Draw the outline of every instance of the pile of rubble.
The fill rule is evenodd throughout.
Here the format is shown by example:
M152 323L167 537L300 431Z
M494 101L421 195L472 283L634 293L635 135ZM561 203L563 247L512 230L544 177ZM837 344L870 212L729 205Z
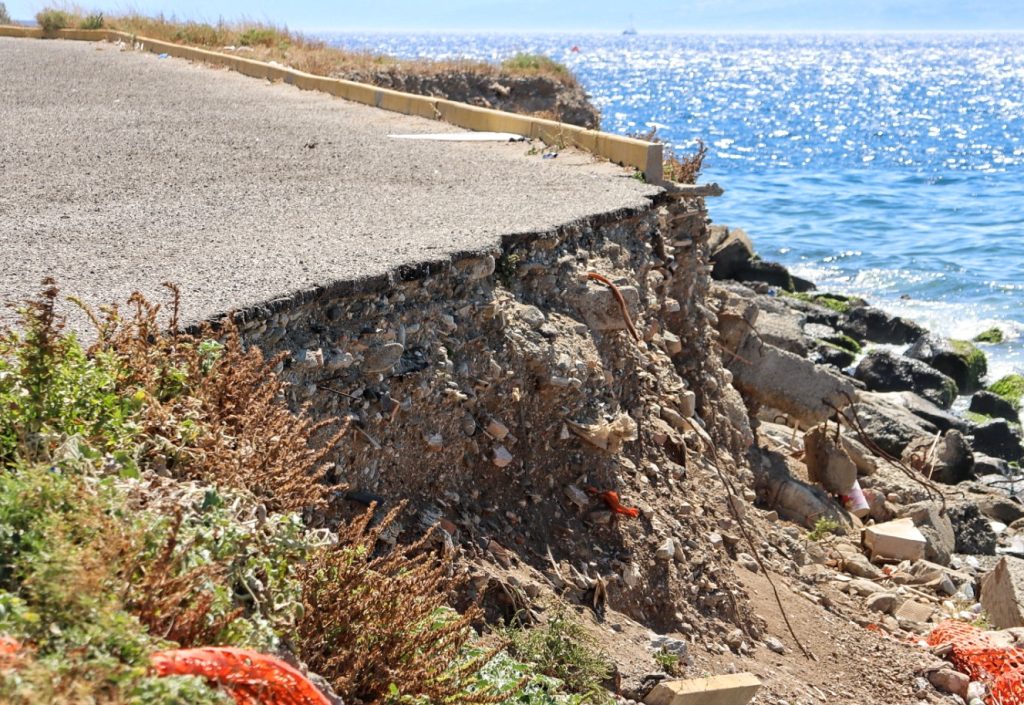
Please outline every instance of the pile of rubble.
M715 227L711 236L715 276L722 277L712 288L724 358L748 407L758 440L749 452L761 513L779 528L766 530L775 567L810 598L862 625L911 642L949 618L989 624L1001 629L1024 627L1024 512L1017 491L1023 487L1018 465L1024 455L1015 401L982 389L986 359L974 344L939 339L911 321L890 316L860 300L815 292L813 284L790 275L781 265L760 261L744 232ZM969 678L924 666L932 684L964 701L977 696L981 685L968 692ZM970 409L984 409L996 418L963 417L948 410L958 395L973 392ZM795 554L791 540L799 535L779 521L787 519L810 530L814 539Z

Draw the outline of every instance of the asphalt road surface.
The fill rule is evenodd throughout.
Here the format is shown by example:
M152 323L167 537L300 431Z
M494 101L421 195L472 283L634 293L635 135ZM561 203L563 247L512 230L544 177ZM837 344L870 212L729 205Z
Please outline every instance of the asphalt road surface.
M21 300L36 291L43 276L54 276L63 290L94 304L124 300L135 290L162 298L160 282L175 281L184 292L184 318L193 320L260 303L310 287L379 276L403 265L442 260L454 253L493 249L504 234L542 231L593 214L644 205L655 189L632 178L629 172L576 153L543 160L523 143L466 143L392 139L389 134L459 131L443 123L404 116L176 59L96 43L0 38L0 303Z

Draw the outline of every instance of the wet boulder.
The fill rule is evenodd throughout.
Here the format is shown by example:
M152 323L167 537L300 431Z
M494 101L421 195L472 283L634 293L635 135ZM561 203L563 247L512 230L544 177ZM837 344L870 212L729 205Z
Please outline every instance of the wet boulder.
M924 362L955 381L960 391L969 392L982 388L981 380L987 372L987 360L985 354L973 344L967 341L943 338L930 333L922 336L906 351L905 356Z
M853 426L861 428L872 443L887 453L899 457L908 444L921 436L934 437L939 430L936 425L909 410L906 403L906 393L889 393L861 392L860 401L843 412Z
M959 553L977 555L994 555L997 542L997 538L988 521L981 512L978 506L972 503L966 503L949 508L948 513L955 537L955 551Z
M952 379L922 362L909 358L897 356L885 350L873 350L863 358L855 370L854 377L863 382L869 390L886 392L897 391L912 391L944 409L949 408L956 396L958 390L956 384Z
M892 316L879 309L871 307L858 307L849 311L841 325L843 331L857 339L886 344L902 344L914 342L925 333L925 329L913 322L898 316Z
M1006 419L994 419L974 428L971 444L973 449L981 453L1003 459L1010 462L1019 461L1024 457L1024 446L1020 429L1012 425Z
M746 232L741 229L732 229L725 227L712 227L709 236L709 246L713 268L712 277L717 280L734 278L736 273L746 268L754 256L753 244Z
M923 437L914 440L903 450L902 459L927 477L945 484L956 484L970 478L974 467L974 456L963 435L955 429L951 429L938 439Z
M974 393L970 400L969 411L986 416L1000 418L1016 423L1020 417L1013 404L1002 397L988 390L981 390Z

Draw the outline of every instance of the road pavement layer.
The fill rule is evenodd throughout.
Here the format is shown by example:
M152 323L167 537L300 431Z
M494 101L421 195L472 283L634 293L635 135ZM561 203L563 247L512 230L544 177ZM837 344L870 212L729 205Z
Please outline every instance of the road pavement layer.
M545 160L525 144L439 142L392 139L389 134L459 131L443 123L395 114L231 72L101 43L0 38L0 302L19 301L37 290L43 276L55 276L63 291L95 304L124 300L135 290L163 299L159 283L170 280L182 287L185 319L197 320L339 282L361 282L410 266L497 247L503 235L540 232L589 216L647 205L657 189L633 178L629 172L578 153Z

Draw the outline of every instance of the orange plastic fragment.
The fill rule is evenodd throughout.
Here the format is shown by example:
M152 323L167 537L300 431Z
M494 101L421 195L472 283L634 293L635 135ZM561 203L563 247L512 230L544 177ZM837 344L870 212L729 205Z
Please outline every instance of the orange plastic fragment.
M0 670L7 670L13 668L18 665L22 644L16 639L5 635L0 637Z
M162 651L151 655L151 662L158 676L183 675L200 676L224 688L239 705L331 705L326 697L298 671L279 659L253 651L229 647L211 647Z
M928 636L928 646L950 645L949 657L955 667L975 680L983 682L989 687L986 702L990 705L1024 705L1024 649L1000 643L988 633L973 625L953 620L948 620L938 625Z
M626 507L621 504L617 492L610 490L604 491L600 491L592 487L587 487L588 491L592 494L595 494L600 497L613 512L633 518L637 518L640 514L639 509L632 507Z

